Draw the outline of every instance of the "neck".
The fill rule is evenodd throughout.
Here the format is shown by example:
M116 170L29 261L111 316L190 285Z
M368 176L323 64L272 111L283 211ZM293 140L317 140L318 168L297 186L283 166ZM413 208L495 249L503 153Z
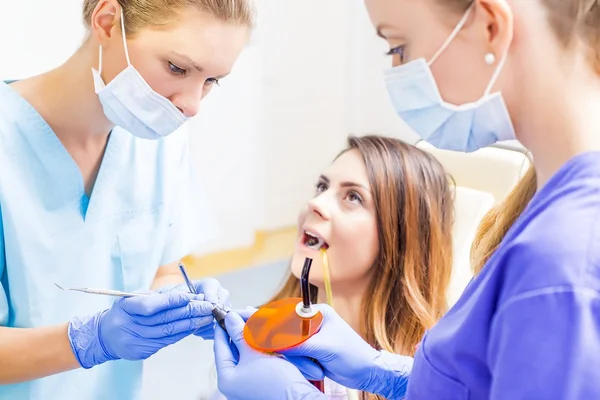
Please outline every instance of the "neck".
M74 55L63 64L55 69L32 79L31 83L34 88L31 102L52 128L61 141L67 146L87 146L106 142L109 133L113 126L104 114L102 107L94 89L92 74L92 68L98 68L98 60L97 47L88 42L81 47Z
M546 95L524 114L527 122L519 127L518 140L531 151L533 157L538 179L538 188L542 187L567 161L581 153L600 150L600 80L586 66L584 74L579 70L571 74L571 79L563 82L552 87L550 96Z
M333 296L333 307L340 317L358 333L362 334L360 327L362 311L362 306L364 295L364 290L357 290L357 285L348 285L348 288L339 285L332 288ZM327 301L326 295L324 287L319 286L318 291L318 303L326 303Z

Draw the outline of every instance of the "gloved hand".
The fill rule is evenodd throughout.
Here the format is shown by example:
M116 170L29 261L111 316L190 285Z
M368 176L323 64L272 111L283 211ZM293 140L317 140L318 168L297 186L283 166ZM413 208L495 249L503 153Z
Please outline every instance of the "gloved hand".
M292 362L299 356L316 359L324 367L326 376L346 387L376 394L388 399L399 399L405 396L409 376L412 369L413 357L402 356L383 351L377 351L366 342L329 306L323 304L313 305L322 312L324 319L320 331L299 346L281 352Z
M204 296L204 300L213 304L214 305L218 305L227 310L231 309L231 303L229 299L230 295L228 291L222 287L220 283L216 279L210 278L200 280L192 281L192 285L193 285L197 294L201 294ZM200 327L197 331L193 332L194 335L201 337L206 340L213 340L215 324L213 320L212 322ZM171 291L177 291L187 293L191 292L185 283L180 283L182 284L172 285L158 289L158 293L163 293Z
M68 335L72 349L80 365L87 369L111 360L121 359L130 360L144 360L161 349L182 339L202 327L212 324L213 320L211 302L203 301L204 295L194 295L178 291L169 291L164 293L156 293L151 295L118 299L109 309L87 317L75 317L69 322Z
M294 364L300 371L307 380L322 381L325 377L323 369L313 360L309 358L305 357L291 357L293 356L286 357L282 355L278 356L286 359ZM238 310L232 310L236 313L240 315L244 322L248 320L252 314L253 314L258 310L253 307L247 307L246 309Z
M283 399L322 400L327 397L304 378L300 372L294 365L282 358L257 352L250 348L243 339L244 320L236 313L230 311L225 320L228 334L219 327L215 330L214 347L218 379L218 390L229 400L236 400L240 399L249 400L279 400ZM228 342L230 336L232 343Z

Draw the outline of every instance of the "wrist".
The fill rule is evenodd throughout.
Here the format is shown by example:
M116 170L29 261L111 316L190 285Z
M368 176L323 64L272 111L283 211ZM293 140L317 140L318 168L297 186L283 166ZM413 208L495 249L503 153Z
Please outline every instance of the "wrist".
M390 400L403 399L405 396L409 378L413 363L413 358L392 353L383 350L378 352L374 359L369 373L369 377L365 387L361 388L363 391L379 395Z
M117 359L109 354L104 347L101 340L100 327L101 320L107 309L94 315L82 317L75 317L68 323L68 335L71 347L77 361L82 368L87 369L105 362Z
M307 381L306 383L303 383L303 385L306 385L308 390L301 389L297 390L292 390L288 391L286 398L289 400L325 400L327 399L326 395L318 390L317 388Z

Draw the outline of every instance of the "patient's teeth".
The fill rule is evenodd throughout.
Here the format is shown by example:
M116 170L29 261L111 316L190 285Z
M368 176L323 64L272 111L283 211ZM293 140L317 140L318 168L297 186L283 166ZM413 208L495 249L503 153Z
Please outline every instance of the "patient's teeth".
M316 250L320 250L323 246L325 242L324 241L324 240L317 235L307 231L305 231L306 238L305 243L309 248Z

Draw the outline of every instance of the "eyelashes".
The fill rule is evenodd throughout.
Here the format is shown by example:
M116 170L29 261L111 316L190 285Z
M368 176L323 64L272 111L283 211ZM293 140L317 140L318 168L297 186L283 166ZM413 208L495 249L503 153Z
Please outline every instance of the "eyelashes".
M183 76L187 74L187 70L184 69L179 67L171 62L168 62L168 67L170 72L175 75Z
M392 48L388 51L386 53L387 56L398 56L401 63L403 63L405 58L405 45L402 45Z
M350 202L351 203L362 205L364 204L363 200L359 193L353 190L348 190L348 191L344 196L344 200L346 200ZM315 191L317 195L318 195L324 192L328 189L328 185L324 182L318 182L315 186Z
M169 72L174 75L179 76L186 76L188 72L187 70L178 66L171 62L168 62L167 64ZM220 80L216 78L211 77L206 79L205 84L207 86L211 86L215 83L218 87L219 86L220 82Z

